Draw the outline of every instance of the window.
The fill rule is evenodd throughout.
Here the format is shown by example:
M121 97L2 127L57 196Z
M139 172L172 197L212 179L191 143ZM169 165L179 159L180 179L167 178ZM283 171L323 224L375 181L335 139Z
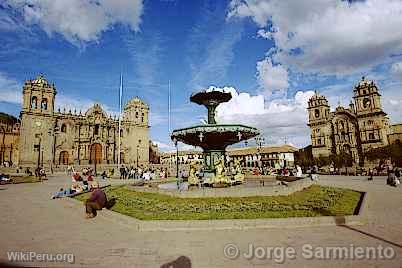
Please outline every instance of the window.
M317 119L320 115L320 113L319 109L315 109L315 116Z
M369 133L369 140L374 140L375 138L374 133Z
M47 110L48 104L48 102L46 98L44 98L41 103L41 109L43 110Z
M321 145L321 139L318 139L317 141L318 145Z
M36 109L37 107L37 97L35 96L33 96L31 100L31 109Z
M66 124L62 124L61 128L61 132L64 133L68 132L67 131L67 127Z
M94 128L94 135L99 135L99 124L96 124Z

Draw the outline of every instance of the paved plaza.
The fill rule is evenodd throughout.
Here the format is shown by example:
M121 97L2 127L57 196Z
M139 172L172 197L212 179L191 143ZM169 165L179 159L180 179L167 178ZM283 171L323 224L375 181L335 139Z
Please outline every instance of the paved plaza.
M365 267L402 267L402 188L385 186L385 178L375 177L373 181L367 181L365 177L321 176L319 184L350 188L369 193L369 224L362 226L340 226L289 228L259 229L249 230L140 232L111 218L109 213L100 212L97 218L89 220L85 219L83 205L67 200L51 200L50 195L61 187L68 187L70 180L67 175L57 175L42 183L31 184L5 185L0 186L0 201L1 205L0 220L0 261L7 262L7 252L15 251L45 253L74 253L74 263L58 262L27 263L17 262L11 264L25 266L34 265L38 266L97 267L158 267L184 256L191 261L191 267ZM305 245L313 247L375 247L392 248L396 254L391 259L377 260L340 260L330 260L308 259L302 252ZM279 256L268 256L268 247L283 248L294 248L297 254L295 258L285 258L282 264ZM261 250L252 257L247 255L250 244ZM238 258L233 259L229 258L233 251L233 247L237 247ZM225 257L224 248L231 244L232 249ZM113 180L113 184L122 182ZM190 267L188 266L170 266L172 267ZM264 247L266 254L262 254Z

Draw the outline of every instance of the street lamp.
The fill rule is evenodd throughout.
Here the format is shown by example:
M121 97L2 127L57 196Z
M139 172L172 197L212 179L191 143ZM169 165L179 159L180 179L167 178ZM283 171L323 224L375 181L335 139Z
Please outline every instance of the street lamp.
M261 147L263 146L265 142L265 138L262 136L257 136L255 139L256 143L258 147L257 146L258 153L257 158L258 156L258 165L261 166L262 166L261 156L260 151L261 151Z
M175 137L173 140L173 141L175 145L176 149L176 177L179 178L179 170L178 155L178 141Z
M136 150L137 148L136 154L136 159L137 157L136 161L136 166L138 171L139 163L138 164L139 159L139 144L137 144Z
M58 125L57 127L57 122L56 120L53 128L49 128L48 132L49 136L53 136L53 157L51 169L51 173L53 173L53 167L56 163L56 134L58 133L59 129Z

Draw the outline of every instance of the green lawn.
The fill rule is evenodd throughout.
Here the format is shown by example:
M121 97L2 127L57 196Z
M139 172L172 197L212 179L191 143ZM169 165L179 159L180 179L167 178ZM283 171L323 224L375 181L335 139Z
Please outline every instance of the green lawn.
M109 199L115 197L117 201L112 210L142 220L198 220L221 219L244 219L267 218L306 217L320 216L353 215L362 194L353 190L313 185L301 191L287 196L274 196L246 197L240 198L236 197L226 198L183 198L173 197L161 194L139 192L129 189L125 186L109 187L104 189ZM88 193L74 197L82 201L88 197Z

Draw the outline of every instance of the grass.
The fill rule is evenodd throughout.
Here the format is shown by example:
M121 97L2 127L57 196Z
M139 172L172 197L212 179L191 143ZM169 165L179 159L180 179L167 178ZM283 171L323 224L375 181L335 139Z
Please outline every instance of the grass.
M156 193L147 193L134 191L124 186L108 187L104 189L109 199L117 197L117 201L111 210L142 220L199 220L222 219L245 219L268 218L303 217L326 216L353 215L358 204L362 193L347 189L313 185L303 190L287 196L274 196L215 198L178 198ZM89 197L87 193L73 197L82 201Z

